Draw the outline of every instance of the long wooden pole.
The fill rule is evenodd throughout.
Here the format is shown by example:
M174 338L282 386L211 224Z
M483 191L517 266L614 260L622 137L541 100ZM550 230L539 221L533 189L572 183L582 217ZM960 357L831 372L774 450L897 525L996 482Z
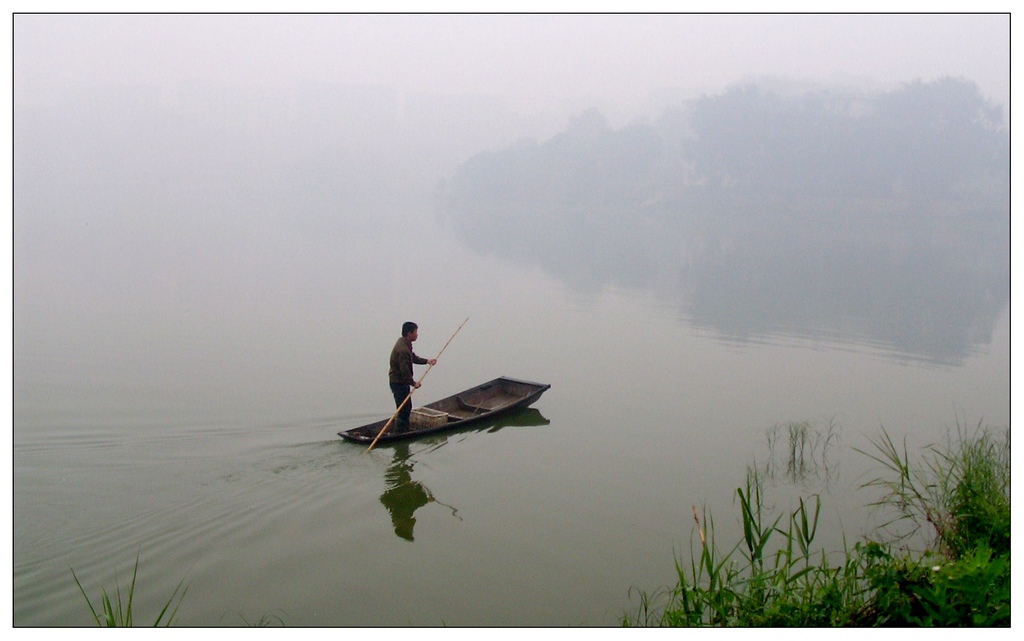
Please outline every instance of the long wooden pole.
M435 364L430 364L418 381L412 388L402 403L398 407L393 415L382 428L366 450L368 452L373 449L379 439L393 423L404 406L410 402L413 393L417 387L423 380ZM435 363L440 357L456 335L468 321L468 316L448 340L434 359Z

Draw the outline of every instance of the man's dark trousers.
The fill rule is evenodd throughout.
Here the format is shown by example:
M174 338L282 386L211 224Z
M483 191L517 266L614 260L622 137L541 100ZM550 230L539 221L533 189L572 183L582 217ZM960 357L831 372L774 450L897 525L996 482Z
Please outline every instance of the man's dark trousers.
M395 424L393 428L395 432L402 432L408 430L412 406L411 398L410 401L403 406L396 417ZM396 408L400 406L403 402L408 397L412 387L408 384L390 383L390 387L396 403Z

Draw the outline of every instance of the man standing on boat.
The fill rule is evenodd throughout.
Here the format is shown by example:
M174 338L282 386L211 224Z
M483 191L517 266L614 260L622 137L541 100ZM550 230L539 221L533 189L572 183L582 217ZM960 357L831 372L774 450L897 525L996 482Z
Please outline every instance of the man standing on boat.
M402 433L408 430L412 404L411 399L403 407L402 404L409 395L413 388L419 388L420 384L413 378L413 364L423 364L436 365L436 359L425 359L416 355L413 351L412 345L418 338L418 327L416 323L410 322L405 322L402 327L402 335L395 344L390 356L389 383L397 407L401 407L393 427L394 433Z

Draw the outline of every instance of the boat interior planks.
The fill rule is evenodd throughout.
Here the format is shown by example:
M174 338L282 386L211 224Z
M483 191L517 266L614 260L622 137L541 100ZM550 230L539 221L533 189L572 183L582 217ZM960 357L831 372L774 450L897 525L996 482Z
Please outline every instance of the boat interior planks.
M537 401L551 385L532 382L506 377L500 377L445 398L414 409L410 418L410 429L402 433L393 433L393 425L379 438L378 442L412 438L460 427L523 409ZM363 443L371 443L390 418L338 433L343 439Z

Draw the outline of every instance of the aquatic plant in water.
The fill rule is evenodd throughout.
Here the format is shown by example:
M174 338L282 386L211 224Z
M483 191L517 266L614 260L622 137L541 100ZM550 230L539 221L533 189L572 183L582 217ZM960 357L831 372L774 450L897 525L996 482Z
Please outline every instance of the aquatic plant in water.
M829 420L823 427L819 427L809 421L795 422L774 425L766 431L767 456L761 464L756 466L766 479L782 479L794 484L802 484L809 481L823 481L827 483L835 477L838 472L838 465L832 455L835 449L840 443L839 427L834 420Z

